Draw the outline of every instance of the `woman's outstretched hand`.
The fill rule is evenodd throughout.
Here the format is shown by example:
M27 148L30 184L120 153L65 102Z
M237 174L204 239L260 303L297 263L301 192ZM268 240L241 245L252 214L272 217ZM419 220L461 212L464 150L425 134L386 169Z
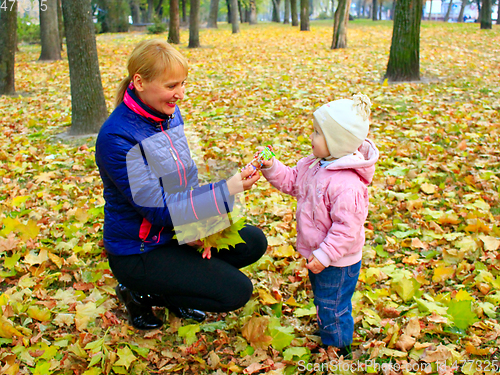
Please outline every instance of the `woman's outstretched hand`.
M203 247L204 245L202 240L194 240L196 241L188 242L187 241L187 245L194 247L198 249ZM211 248L209 247L205 247L203 252L202 254L202 258L211 259Z
M252 185L260 178L260 174L258 170L252 177L248 178L251 174L255 171L253 167L249 166L249 167L245 169L240 173L236 174L227 181L227 185L230 195L234 195L243 191L251 189Z

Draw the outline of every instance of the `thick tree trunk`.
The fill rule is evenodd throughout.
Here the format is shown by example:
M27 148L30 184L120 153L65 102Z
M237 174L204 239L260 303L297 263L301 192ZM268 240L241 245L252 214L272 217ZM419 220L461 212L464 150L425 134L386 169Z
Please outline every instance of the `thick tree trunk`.
M169 27L168 42L174 44L180 44L180 30L179 7L179 0L170 0L170 18Z
M309 19L309 0L300 0L300 31L308 31L310 30Z
M290 22L290 0L285 0L284 20L283 23L285 24L289 24Z
M57 6L57 0L48 0L45 2L40 2L39 5L40 32L41 38L41 53L39 59L40 60L52 61L61 59L61 53L58 27Z
M377 11L378 7L377 4L377 0L373 0L372 3L372 19L373 21L377 21Z
M17 0L16 2L8 3L6 10L0 8L0 95L10 95L15 94L15 55L17 44Z
M297 7L297 0L290 0L291 11L292 25L293 26L297 26L299 25L299 21Z
M250 25L254 25L257 24L257 11L256 0L250 0L250 10L249 23Z
M388 64L385 76L390 82L401 81L409 81L420 80L419 61L420 39L420 29L422 14L422 0L398 0L396 3L392 39Z
M190 6L189 29L189 41L188 48L200 48L199 33L199 20L200 0L190 0Z
M334 27L332 44L331 49L339 49L347 47L347 25L349 17L349 11L351 3L351 0L340 0L337 7L334 18Z
M232 33L234 34L239 33L239 26L238 7L238 1L236 0L231 0L231 15Z
M132 20L133 24L137 24L141 23L141 14L139 0L130 0L129 3L129 4L131 11Z
M103 91L99 67L94 27L92 19L91 4L90 0L63 0L62 3L66 36L67 51L69 64L72 104L72 124L68 134L75 135L97 133L101 126L108 116Z
M491 17L492 9L492 4L491 0L482 0L481 13L481 20L480 29L492 29L492 15Z
M453 0L450 0L448 4L448 8L443 21L445 22L449 22L448 21L450 17L452 6L452 4Z
M218 28L217 23L218 12L219 0L210 0L210 6L208 20L207 27L210 28Z
M280 6L281 0L271 0L273 5L272 20L272 22L275 22L280 23Z

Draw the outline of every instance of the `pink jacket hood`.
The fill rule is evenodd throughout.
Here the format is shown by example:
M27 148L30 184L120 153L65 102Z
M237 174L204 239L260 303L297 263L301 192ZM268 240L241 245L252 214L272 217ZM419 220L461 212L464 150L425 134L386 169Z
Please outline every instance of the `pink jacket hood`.
M296 249L308 259L312 252L323 265L342 267L354 264L361 260L363 246L365 241L364 224L368 211L368 191L367 187L372 181L379 153L374 143L367 138L356 153L341 158L323 168L319 164L317 158L311 155L300 160L294 168L287 167L275 158L271 168L262 169L263 174L274 187L283 192L297 197L297 238Z

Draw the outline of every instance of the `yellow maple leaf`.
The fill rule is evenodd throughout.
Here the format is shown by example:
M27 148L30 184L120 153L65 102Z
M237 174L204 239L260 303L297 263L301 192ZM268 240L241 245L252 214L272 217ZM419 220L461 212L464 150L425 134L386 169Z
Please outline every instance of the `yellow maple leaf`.
M483 243L484 245L484 250L489 251L493 251L497 250L500 246L500 240L492 236L480 235L479 237Z
M434 274L431 281L439 283L444 281L450 278L452 278L455 272L454 267L440 266L434 269Z
M272 341L272 337L266 334L266 332L269 322L269 316L264 316L262 317L252 317L244 326L242 330L242 336L249 342L252 347L265 349L270 345Z
M0 337L7 338L11 338L14 336L22 337L24 335L16 329L11 323L11 322L2 315L0 315Z
M284 258L292 256L295 254L295 249L290 245L283 245L273 251L273 255L276 257L280 257Z
M45 308L41 308L37 306L30 306L27 311L28 316L39 321L43 322L50 321L51 319L51 311Z
M264 289L260 289L258 290L260 301L261 299L262 304L267 305L272 305L278 303L278 302L269 292Z
M464 301L469 300L473 301L474 299L466 290L462 289L455 295L455 299L458 301Z
M423 183L420 187L421 190L425 193L429 195L433 194L436 192L437 188L435 185L428 183Z

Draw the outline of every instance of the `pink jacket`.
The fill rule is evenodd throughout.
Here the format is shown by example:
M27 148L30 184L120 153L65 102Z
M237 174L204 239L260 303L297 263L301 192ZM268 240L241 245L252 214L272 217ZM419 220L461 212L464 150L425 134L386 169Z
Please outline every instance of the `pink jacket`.
M312 252L318 260L325 266L345 267L359 262L362 257L362 250L365 240L364 223L367 217L369 201L367 187L371 182L375 171L375 163L378 159L379 153L373 142L366 139L356 153L343 157L323 168L318 163L314 164L316 157L311 155L300 160L294 168L287 167L274 158L272 167L261 170L265 177L272 185L284 193L297 197L297 208L296 212L297 226L297 239L296 248L304 257L309 258Z

